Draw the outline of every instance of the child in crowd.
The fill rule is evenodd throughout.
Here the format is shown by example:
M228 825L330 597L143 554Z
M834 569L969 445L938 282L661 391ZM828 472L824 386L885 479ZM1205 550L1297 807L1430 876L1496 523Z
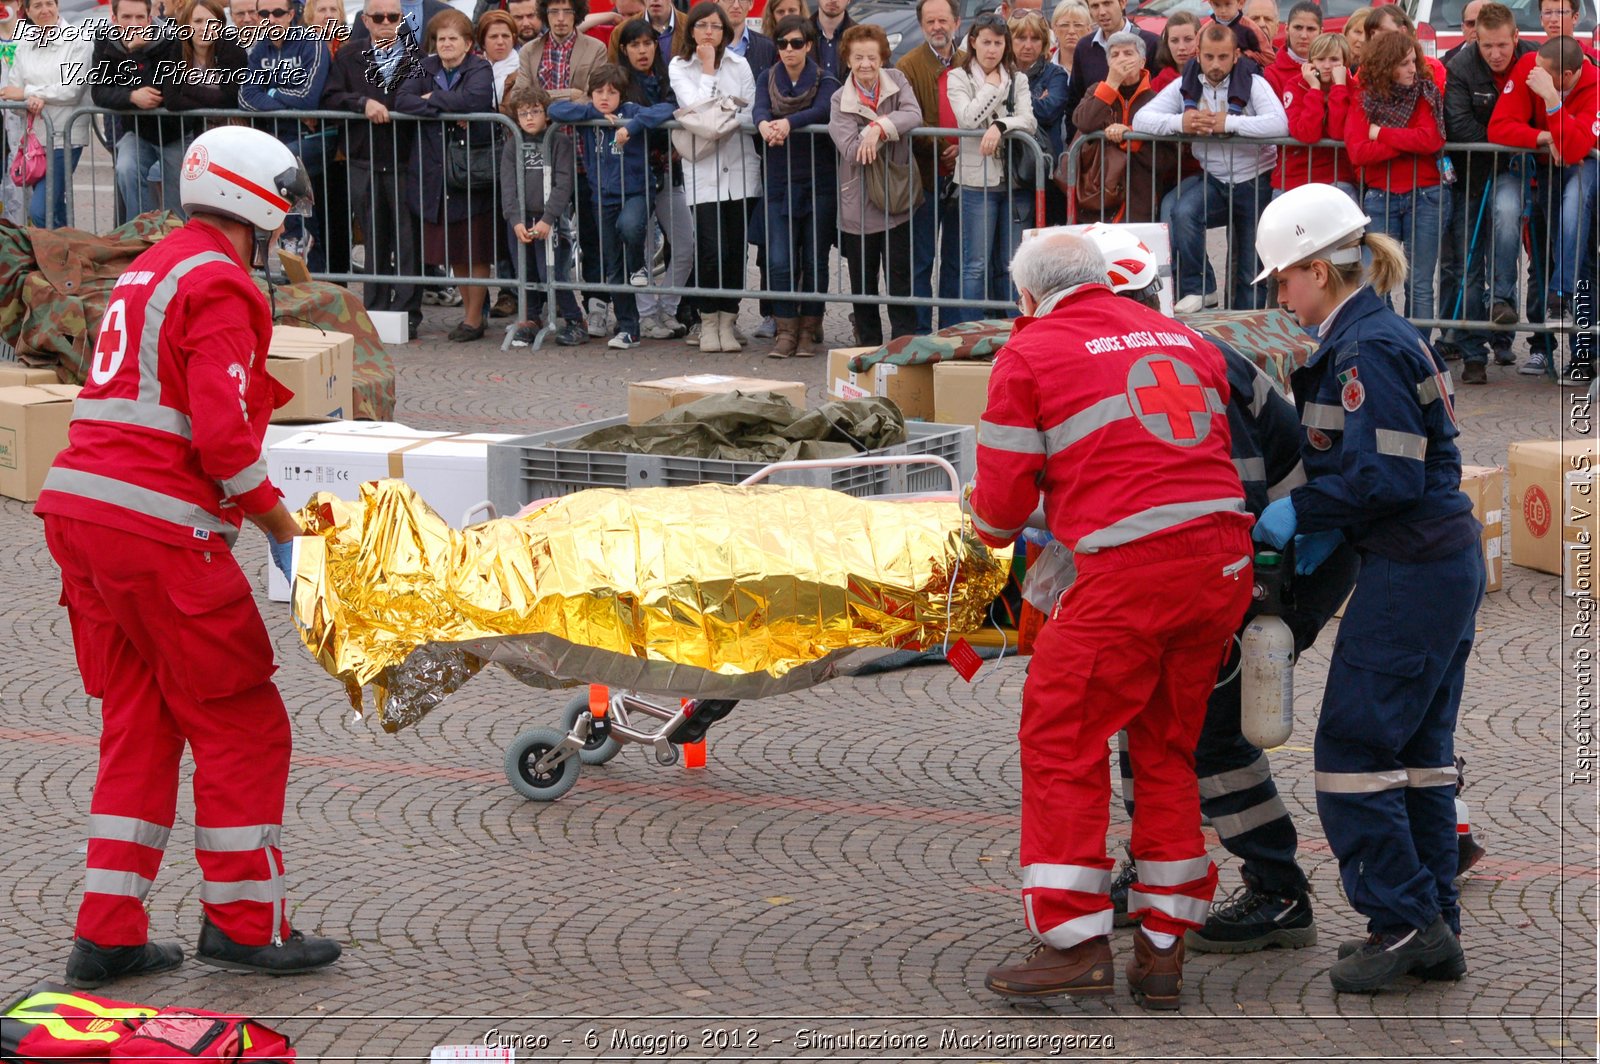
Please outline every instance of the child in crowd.
M548 283L547 242L571 207L576 163L571 139L563 135L546 139L550 94L538 85L519 82L502 98L501 111L516 121L523 133L520 146L515 138L508 141L501 156L499 184L502 212L507 224L511 246L522 247L528 266L525 276L541 285ZM557 307L564 324L555 334L557 344L574 347L589 339L575 294L568 288L557 293ZM564 279L570 275L571 248L557 236L552 255L557 278ZM536 318L520 323L513 332L513 346L527 346L533 341L543 323ZM537 296L530 296L529 307L537 305Z
M1338 32L1326 32L1313 39L1307 60L1296 79L1284 87L1282 94L1288 118L1290 135L1306 146L1325 139L1342 140L1346 132L1348 109L1359 90L1356 78L1349 71L1351 56L1348 40ZM1333 184L1359 202L1360 198L1355 186L1356 170L1341 149L1333 148L1288 147L1280 150L1278 166L1273 179L1274 196L1308 182Z
M644 235L656 182L649 165L644 131L658 127L673 116L674 107L670 100L648 106L622 100L629 86L628 75L619 65L608 63L596 68L589 79L589 104L561 100L548 107L551 120L568 123L604 120L609 125L579 127L580 138L599 219L599 231L606 284L642 287L650 282L644 254ZM640 326L636 297L630 291L612 292L618 326L607 347L627 350L639 346Z
M1258 74L1270 67L1275 57L1273 42L1265 38L1255 23L1243 16L1244 0L1210 0L1213 14L1211 21L1232 28L1242 55L1247 56L1259 66Z

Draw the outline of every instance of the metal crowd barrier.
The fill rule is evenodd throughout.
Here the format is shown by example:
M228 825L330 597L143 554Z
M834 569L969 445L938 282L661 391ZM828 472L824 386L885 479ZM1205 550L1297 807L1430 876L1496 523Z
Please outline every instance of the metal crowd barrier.
M46 227L53 228L65 223L65 219L57 217L55 199L47 193L53 183L61 179L57 173L59 162L56 155L57 135L48 113L42 111L34 118L33 134L45 150L45 173L34 186L18 186L11 180L10 171L27 131L28 110L26 101L0 101L0 122L4 135L0 137L0 208L0 213L22 227L34 222L31 210L36 188L41 184L45 188L42 218Z
M1595 210L1592 174L1586 220L1581 202L1576 217L1563 207L1563 191L1571 170L1552 168L1547 158L1523 150L1485 143L1448 143L1440 158L1449 158L1454 180L1426 191L1431 201L1357 185L1358 169L1345 160L1340 170L1351 174L1349 190L1381 229L1401 240L1414 270L1405 287L1407 314L1418 327L1445 329L1442 340L1455 345L1488 341L1497 334L1551 334L1575 329L1593 344L1595 251L1600 245L1600 210ZM1265 144L1282 148L1344 149L1341 141L1323 140L1311 145L1289 138L1215 138L1128 132L1124 140L1146 144L1155 178L1149 200L1127 201L1121 212L1105 212L1122 220L1171 221L1189 196L1200 195L1202 218L1215 219L1214 209L1228 216L1205 230L1223 229L1226 240L1222 270L1214 270L1209 252L1201 264L1179 261L1179 233L1173 232L1175 281L1180 291L1197 289L1209 306L1213 289L1222 306L1266 306L1266 286L1228 285L1233 272L1252 275L1259 269L1253 247L1255 222L1275 192L1268 186L1272 170L1248 187L1248 200L1236 214L1212 199L1214 182L1193 180L1200 169L1185 149L1199 142L1254 153ZM1107 137L1099 131L1080 134L1060 160L1063 178L1068 184L1068 218L1074 222L1103 219L1078 203L1083 153L1093 145L1099 149L1101 185L1107 175ZM1546 320L1546 295L1559 269L1575 302L1573 327ZM1507 303L1519 316L1515 322L1496 322L1491 317L1497 300ZM1411 156L1413 184L1422 159ZM1309 178L1313 162L1308 154L1304 164ZM1598 151L1586 161L1595 168Z

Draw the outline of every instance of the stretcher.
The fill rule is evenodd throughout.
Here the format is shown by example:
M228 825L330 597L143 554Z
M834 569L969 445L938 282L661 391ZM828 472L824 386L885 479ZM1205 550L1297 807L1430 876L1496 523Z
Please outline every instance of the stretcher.
M680 760L682 746L703 741L710 726L723 719L737 706L739 699L646 696L593 684L573 697L564 707L559 727L536 727L520 733L505 750L504 768L512 788L528 799L543 802L554 801L573 789L584 766L598 767L616 758L625 744L643 745L657 765L671 766ZM879 497L904 501L957 501L961 490L960 477L953 465L942 457L927 455L883 456L779 462L766 466L740 483L744 486L758 483L785 470L925 464L938 466L949 477L951 492ZM856 668L880 654L864 650ZM849 665L839 671L848 674Z

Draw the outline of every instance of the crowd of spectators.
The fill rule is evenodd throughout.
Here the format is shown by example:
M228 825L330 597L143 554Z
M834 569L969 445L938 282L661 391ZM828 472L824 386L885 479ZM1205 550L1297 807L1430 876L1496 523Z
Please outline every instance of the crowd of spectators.
M937 297L939 325L990 315L1014 296L1007 269L1024 229L1036 223L1032 151L1051 168L1043 220L1064 222L1072 194L1080 220L1164 221L1171 231L1177 309L1266 306L1253 246L1256 221L1267 201L1307 181L1335 183L1405 247L1412 267L1404 304L1409 317L1515 325L1571 321L1576 297L1594 282L1598 70L1593 52L1574 37L1582 0L1539 0L1545 43L1520 42L1511 10L1493 0L1470 0L1462 14L1466 42L1439 59L1427 54L1401 6L1362 8L1329 33L1318 5L1302 0L1282 20L1276 0L1211 0L1211 15L1174 14L1156 34L1133 23L1122 0L1013 0L963 20L954 0L918 0L921 41L894 64L884 30L852 19L845 0L769 0L757 21L748 0L703 1L684 11L668 0L615 0L611 10L590 12L587 0L479 0L472 18L439 0L367 0L352 25L336 0L112 0L109 25L89 34L61 24L56 0L22 0L0 94L26 107L8 114L8 161L27 119L42 114L54 131L52 177L29 190L28 219L37 227L66 222L65 190L91 131L67 115L88 102L110 110L119 219L174 202L185 145L216 119L183 112L236 108L299 154L318 189L318 210L290 220L283 241L317 272L350 273L355 242L366 273L399 279L365 286L369 307L419 313L440 287L403 281L433 270L482 281L515 276L514 261L600 291L568 292L517 331L524 341L549 313L561 344L683 337L707 350L735 350L747 340L734 326L753 245L775 355L814 354L821 342L821 302L783 295L827 292L836 247L856 295ZM1509 360L1508 333L1462 327L1439 336L1468 383L1483 383L1488 359ZM460 285L456 341L474 340L516 304L511 286ZM891 301L886 310L892 336L932 329L935 308ZM862 301L852 317L858 343L882 341L880 308ZM1551 336L1538 335L1524 372L1545 372L1556 354ZM345 122L271 116L320 108L352 114ZM1208 253L1208 231L1223 227L1229 239L1220 265ZM1075 184L1058 164L1082 137ZM918 134L931 126L971 130L960 138ZM1504 150L1471 152L1444 146L1488 142ZM655 292L661 286L702 290L686 298ZM465 119L499 111L508 123ZM660 128L677 113L685 129Z

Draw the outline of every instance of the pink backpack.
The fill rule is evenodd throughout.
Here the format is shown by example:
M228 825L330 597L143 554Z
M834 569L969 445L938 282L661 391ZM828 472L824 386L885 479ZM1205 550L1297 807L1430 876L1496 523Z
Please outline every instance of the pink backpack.
M34 116L30 114L28 118L25 133L9 169L9 175L14 184L23 187L31 187L43 179L47 171L47 160L45 148L33 133Z

